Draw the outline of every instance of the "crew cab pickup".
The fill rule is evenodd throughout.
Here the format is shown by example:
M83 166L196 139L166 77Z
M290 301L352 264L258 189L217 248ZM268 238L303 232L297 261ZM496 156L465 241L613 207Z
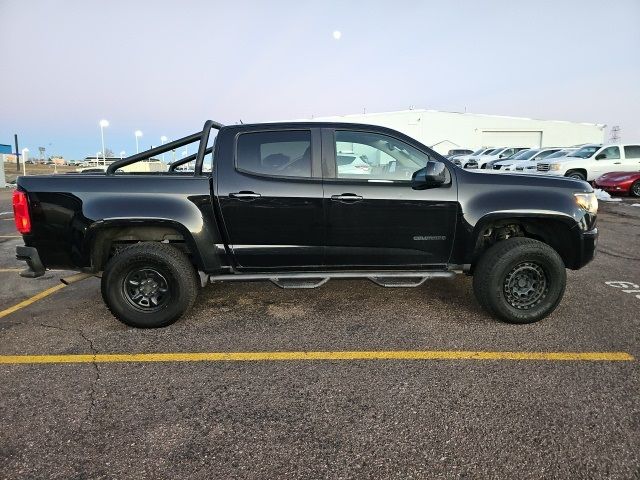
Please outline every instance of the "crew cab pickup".
M19 177L14 198L15 221L25 243L17 248L17 258L27 261L26 277L42 276L46 269L72 269L100 275L103 299L114 316L134 327L161 327L173 323L195 303L199 289L212 282L268 280L283 288L316 288L330 279L367 279L386 287L417 287L430 278L450 277L458 273L472 275L476 300L492 315L507 322L528 323L542 319L556 308L565 291L566 269L580 269L594 257L598 233L596 226L597 201L591 187L581 180L522 175L489 175L461 169L423 144L395 130L371 125L310 122L279 123L226 126L207 120L202 131L110 164L104 173ZM166 172L120 173L120 168L198 141L198 153L173 163ZM341 165L338 156L353 157L362 163ZM194 160L195 168L184 173L177 168Z

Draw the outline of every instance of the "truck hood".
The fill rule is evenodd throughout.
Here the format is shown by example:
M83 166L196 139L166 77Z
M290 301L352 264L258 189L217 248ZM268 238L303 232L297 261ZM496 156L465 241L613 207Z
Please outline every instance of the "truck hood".
M538 161L539 163L550 164L570 165L577 164L583 164L590 160L577 157L561 157L559 158L555 158L547 160L548 159L542 159Z
M497 175L486 175L486 172L471 170L463 170L463 183L487 183L497 190L506 188L525 186L533 188L548 188L556 190L564 190L568 192L594 192L590 184L584 181L567 177L539 175L535 173L528 173L504 172L504 174L499 174L500 170L493 172ZM518 166L526 166L529 162L518 162Z

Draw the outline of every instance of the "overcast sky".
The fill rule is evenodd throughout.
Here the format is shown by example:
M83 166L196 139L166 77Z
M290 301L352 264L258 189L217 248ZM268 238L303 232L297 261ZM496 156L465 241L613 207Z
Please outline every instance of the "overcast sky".
M228 123L286 119L341 114L401 110L410 107L497 114L621 125L623 140L640 142L640 0L423 1L383 0L354 1L263 1L0 0L0 143L13 143L14 132L32 153L43 145L49 154L61 154L74 160L100 151L99 119L109 119L110 125L105 131L107 147L117 152L135 153L134 130L143 130L141 146L158 145L161 134L173 139L200 129L206 118ZM337 29L343 34L338 41L331 34Z

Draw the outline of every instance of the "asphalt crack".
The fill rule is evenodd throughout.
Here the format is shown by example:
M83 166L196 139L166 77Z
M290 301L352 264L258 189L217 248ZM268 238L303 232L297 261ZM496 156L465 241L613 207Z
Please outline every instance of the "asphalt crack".
M600 253L614 257L629 260L636 261L640 261L640 258L636 257L627 256L611 252L607 250L600 248L599 247L598 252L599 253Z
M87 336L81 328L71 329L67 329L52 325L41 323L40 326L47 328L55 329L67 333L76 333L88 344L92 357L92 361L91 363L94 369L95 375L90 385L90 406L86 419L93 418L95 410L97 406L97 396L96 387L101 378L100 370L95 356L99 353L94 344L92 339Z

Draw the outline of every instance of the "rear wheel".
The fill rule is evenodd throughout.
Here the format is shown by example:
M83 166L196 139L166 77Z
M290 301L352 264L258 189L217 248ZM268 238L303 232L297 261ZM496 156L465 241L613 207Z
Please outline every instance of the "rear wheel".
M633 183L630 189L631 195L636 197L640 197L640 180L637 180L637 181Z
M483 308L492 315L506 322L523 324L539 321L553 312L561 300L564 293L566 282L566 272L564 264L557 252L549 246L537 240L526 238L512 238L497 243L487 250L480 259L474 271L473 282L475 296Z
M199 289L195 271L185 254L170 245L154 242L144 242L127 247L109 260L103 273L101 285L102 296L107 306L114 316L127 325L140 328L154 328L167 326L174 322L193 305Z

